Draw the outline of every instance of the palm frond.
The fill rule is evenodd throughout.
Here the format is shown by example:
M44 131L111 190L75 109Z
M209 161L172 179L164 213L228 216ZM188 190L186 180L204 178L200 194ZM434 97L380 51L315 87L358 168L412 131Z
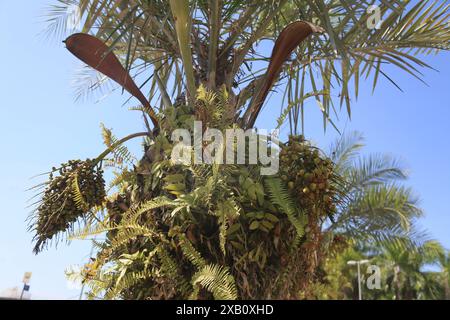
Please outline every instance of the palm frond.
M368 186L392 182L392 181L405 180L408 175L407 171L402 166L399 160L389 155L383 154L372 154L368 156L362 157L355 161L354 166L349 172L349 182L352 188L363 188Z
M364 239L390 237L401 235L407 235L411 229L415 220L423 215L422 211L417 205L417 200L410 189L393 185L376 185L365 189L354 195L348 207L342 209L333 228L341 230L356 238Z
M162 80L170 86L164 91L177 93L185 83L192 96L200 82L214 83L218 87L225 84L230 93L234 83L247 77L248 86L240 86L241 92L252 92L258 72L253 68L260 68L262 64L253 62L269 62L269 58L261 56L256 50L262 41L274 42L285 26L299 20L311 22L326 30L324 35L311 38L300 45L282 69L278 83L283 91L294 82L296 86L287 97L287 106L296 105L292 110L290 120L293 131L304 122L304 103L298 103L305 92L328 92L316 100L324 116L324 126L333 122L332 113L337 114L335 103L345 108L350 116L353 102L352 92L357 99L361 77L373 82L372 87L376 88L379 78L383 77L400 87L387 73L387 66L392 66L422 80L421 68L429 68L422 56L450 49L449 4L444 0L428 0L417 2L409 0L383 1L379 4L383 21L378 29L368 28L366 21L372 18L367 10L371 3L356 0L336 1L319 0L308 4L300 0L273 2L252 0L245 3L213 1L209 4L187 1L126 3L121 1L78 1L60 0L53 8L53 16L49 21L49 29L61 34L66 32L67 8L73 4L78 5L84 32L90 32L109 44L125 63L127 71L140 65L143 70L171 77L172 81ZM248 107L252 95L242 95L237 110ZM155 98L155 105L161 105L163 97L167 101L166 93ZM154 77L152 87L158 84ZM180 55L184 65L179 64Z
M354 131L348 134L344 134L337 139L331 146L329 153L330 158L331 158L335 165L336 170L343 175L347 174L348 172L353 166L354 161L357 157L359 153L364 146L364 139L362 133Z

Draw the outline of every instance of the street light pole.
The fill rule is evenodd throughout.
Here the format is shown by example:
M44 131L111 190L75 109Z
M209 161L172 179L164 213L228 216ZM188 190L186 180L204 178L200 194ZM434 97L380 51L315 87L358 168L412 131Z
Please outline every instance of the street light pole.
M360 263L358 260L357 265L358 281L358 296L359 300L362 300L361 283L360 267Z
M363 264L367 263L370 261L368 260L361 260L353 261L355 260L351 260L346 263L349 265L357 265L357 270L358 288L358 296L359 300L362 300L362 295L361 280L361 276L360 265Z
M20 296L20 300L22 300L25 291L29 291L30 287L29 285L30 279L32 275L32 273L30 272L25 272L24 276L22 281L24 285Z
M25 291L24 287L26 286L24 284L24 286L21 292L20 299L18 300L23 300L23 296Z

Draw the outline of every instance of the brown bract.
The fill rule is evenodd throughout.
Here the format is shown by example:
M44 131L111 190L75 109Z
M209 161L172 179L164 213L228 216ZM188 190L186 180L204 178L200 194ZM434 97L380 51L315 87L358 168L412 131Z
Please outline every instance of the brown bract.
M154 125L157 126L158 122L156 116L147 99L137 86L129 74L122 65L115 55L103 41L91 35L83 33L77 33L70 36L64 41L68 50L75 56L86 64L110 78L119 84L132 95L138 99L144 106L149 111L150 117Z
M263 81L252 102L248 110L244 116L244 123L247 128L253 127L255 121L266 98L271 87L279 75L283 64L288 60L290 55L295 48L310 35L314 33L323 32L323 29L308 22L302 21L297 21L290 24L283 29L276 41L272 53L268 69L262 81Z

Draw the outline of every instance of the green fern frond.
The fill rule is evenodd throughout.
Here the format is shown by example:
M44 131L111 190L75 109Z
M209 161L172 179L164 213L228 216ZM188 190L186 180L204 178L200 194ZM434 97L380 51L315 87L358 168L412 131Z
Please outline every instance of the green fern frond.
M132 288L143 281L143 280L147 279L151 277L151 273L147 271L141 271L137 272L129 272L124 274L123 276L119 277L115 284L111 287L109 289L105 294L104 299L109 300L116 299L120 297L120 293L127 290Z
M161 270L166 276L174 278L178 277L179 275L177 264L167 251L166 249L161 246L160 245L157 251L158 256L161 262Z
M87 224L82 228L77 230L69 231L68 238L68 240L83 240L88 238L89 237L94 237L98 235L102 234L113 229L114 228L109 228L102 224Z
M219 228L219 243L223 254L226 255L226 250L227 232L229 224L229 216L235 218L240 215L239 209L237 205L232 196L225 201L218 203L216 216L218 216Z
M205 184L200 187L196 189L201 196L202 200L205 203L211 203L211 199L215 191L219 185L219 178L217 174L218 173L213 172L212 176L211 176L207 179ZM214 165L213 168L215 167Z
M84 198L80 189L78 179L78 174L74 173L72 177L71 191L73 199L78 209L84 212L88 210L89 206L84 199Z
M227 239L228 221L228 219L226 215L223 215L222 218L219 218L220 223L219 230L219 242L221 250L224 255L226 255L226 247L225 249Z
M153 116L154 113L152 109L148 106L134 106L129 108L130 111L139 111L145 113L148 117Z
M195 288L198 285L200 285L207 290L212 293L215 299L220 300L235 300L238 296L234 278L232 276L227 268L219 265L212 265L210 264L205 266L194 275L192 279L192 284Z
M113 143L112 138L112 131L109 129L105 127L103 123L100 124L103 141L103 142L106 147L110 147Z
M158 235L154 231L147 227L143 225L139 224L135 222L127 222L126 224L122 224L117 227L117 233L111 242L111 249L115 250L128 243L132 240L140 236L145 237L150 239L150 238Z
M196 300L198 299L198 295L200 290L200 286L198 285L196 286L195 286L191 294L189 295L188 300Z
M218 210L222 213L226 215L230 218L234 219L239 217L241 213L241 208L238 204L238 202L235 197L233 192L225 185L224 192L227 196L227 200L218 203Z
M166 249L159 245L157 252L158 256L160 260L161 264L160 272L169 278L176 280L178 284L178 290L185 295L192 291L192 288L188 281L183 277L180 274L177 264L167 251Z
M101 299L104 295L114 284L114 273L109 269L107 270L100 270L97 272L95 277L85 282L85 283L89 290L86 294L87 299L92 300Z
M304 103L304 101L311 97L316 97L317 100L319 95L320 96L329 96L329 92L325 90L322 90L322 91L306 93L294 101L289 102L288 104L281 114L277 120L277 125L276 129L279 129L285 122L285 121L292 112L293 109Z
M121 165L124 163L129 164L133 164L135 160L134 156L129 152L128 148L121 144L118 144L112 151L114 163ZM101 126L103 141L106 147L110 148L119 141L113 134L111 130L107 128L102 124Z
M109 188L118 187L128 182L128 183L133 184L136 180L135 176L136 177L134 173L125 168L121 172L113 171L114 177L110 182L109 184Z
M180 246L182 251L185 256L193 265L199 269L200 269L206 265L206 262L199 252L195 249L191 242L183 235L185 234L181 234L179 235L180 241Z
M72 265L67 268L66 268L64 272L66 277L67 281L78 284L80 284L83 282L84 278L82 274L82 269L80 266L76 265Z
M217 95L216 93L212 91L207 89L203 84L200 84L199 88L197 90L197 97L196 95L197 100L201 101L208 105L213 105L217 97Z
M134 208L130 208L124 215L124 221L135 220L144 213L149 211L152 210L163 207L170 207L177 206L179 203L164 196L160 196L160 197L155 198L144 203L140 204Z
M304 234L304 225L302 221L297 216L297 209L295 204L291 198L287 190L284 186L282 181L278 178L270 178L266 180L266 185L268 189L270 197L272 203L280 208L287 216L292 225L295 227L298 237L301 238Z

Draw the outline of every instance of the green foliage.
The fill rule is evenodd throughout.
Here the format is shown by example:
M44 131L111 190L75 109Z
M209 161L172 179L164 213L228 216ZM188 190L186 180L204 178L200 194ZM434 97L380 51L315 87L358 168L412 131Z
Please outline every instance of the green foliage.
M325 283L317 287L316 298L323 299L356 299L358 294L355 269L347 265L347 261L354 260L369 259L371 264L380 267L380 288L369 290L363 286L363 299L368 300L382 299L393 300L417 300L440 299L445 298L445 281L449 281L443 273L424 270L431 265L438 265L440 257L445 256L444 250L440 244L432 240L423 239L423 243L410 248L399 246L396 241L389 240L373 245L367 245L363 247L352 244L345 249L331 255L324 265L324 269L327 275ZM365 273L365 266L362 265L362 282L367 281L368 274Z
M410 188L405 187L403 183L407 178L406 170L400 166L396 159L381 155L372 155L360 156L359 153L364 146L361 134L355 133L343 137L331 147L331 151L337 170L348 183L343 190L347 193L347 200L336 215L336 221L325 230L330 236L330 249L322 267L326 275L322 282L314 286L315 298L324 299L357 299L357 286L355 270L347 265L347 261L366 259L381 269L381 289L363 290L363 299L435 299L445 297L445 284L449 279L441 262L446 253L440 244L430 239L425 232L418 230L416 222L423 214L422 210L417 206L418 200ZM444 272L426 271L432 265L440 266ZM363 282L368 278L363 272Z
M277 178L271 178L266 180L266 184L271 197L271 201L281 209L284 214L286 214L289 220L295 228L298 238L301 238L304 234L304 230L305 224L302 220L302 216L298 214L299 211L290 196L287 190L283 185L282 181Z
M183 253L194 266L198 269L200 269L206 266L206 262L201 255L194 247L190 241L183 235L179 235L181 241L180 242L180 246Z
M110 196L106 217L95 225L91 223L72 236L83 238L104 233L107 240L98 247L95 272L90 272L84 281L93 282L89 296L111 299L130 298L204 298L231 299L248 297L256 298L271 295L285 296L284 282L292 268L301 268L302 255L299 246L305 243L307 215L290 196L283 181L276 177L268 179L259 175L258 166L245 171L236 166L206 165L175 165L168 161L171 144L160 138L161 143L155 142L148 147L148 153L160 155L157 161L148 164L144 158L134 171L127 171L127 175L137 175L131 181L141 181L137 187L131 184L122 190L124 196ZM303 276L298 272L298 278L292 281L290 295L302 286ZM271 281L263 274L263 270L273 275ZM131 263L128 255L136 255ZM156 176L158 184L152 185ZM104 282L103 286L94 283ZM146 172L140 179L141 172Z
M195 287L198 283L208 290L212 292L215 299L222 300L233 300L237 299L237 290L234 284L234 280L233 278L227 269L219 266L211 265L206 265L196 273L193 277L192 283Z
M422 216L410 189L395 183L406 179L405 170L397 166L397 161L381 156L359 158L357 153L361 148L360 139L347 138L340 141L354 141L346 146L336 145L334 172L339 169L342 175L341 192L336 195L345 198L339 205L335 218L329 225L321 226L328 214L320 211L318 202L309 207L292 194L290 183L281 177L261 177L257 166L246 171L236 166L204 165L173 165L169 160L171 145L165 137L147 147L150 154L160 154L158 160L148 163L144 158L132 172L124 168L122 195L110 195L105 217L99 214L88 220L83 228L71 232L71 239L83 239L106 234L106 240L98 243L96 256L77 274L69 271L69 277L81 279L88 285L88 298L121 299L202 299L206 298L225 299L270 297L351 298L352 278L348 270L337 270L343 265L330 267L330 258L322 259L322 255L338 256L350 237L355 238L351 245L360 251L359 257L374 255L389 275L388 261L392 260L401 266L403 274L384 277L384 290L373 297L410 298L438 297L442 294L441 277L419 271L423 265L442 260L443 252L438 244L423 240L414 225L415 219ZM76 174L70 184L71 197L80 209L87 199ZM327 272L326 281L318 276L319 267ZM325 161L317 151L318 160L313 162ZM411 285L415 280L420 285L414 289ZM343 238L339 244L334 239Z
M134 159L134 158L127 148L123 145L120 145L112 150L113 157L112 162L116 165L122 166L124 164L132 164ZM103 141L106 147L110 148L118 142L118 140L113 134L111 130L106 128L102 123L101 126Z
M89 210L89 204L85 202L84 198L79 186L78 178L78 174L76 172L73 176L72 185L72 196L75 203L79 210L81 210L85 212Z
M358 135L340 140L328 161L319 150L307 149L311 164L297 160L299 154L293 152L287 161L281 161L283 176L266 178L259 175L259 166L175 165L169 160L173 145L169 138L174 128L192 129L193 120L202 120L205 125L221 129L230 128L240 123L264 78L264 68L256 71L255 64L271 62L257 50L262 40L275 42L284 26L299 19L316 24L325 30L324 34L310 37L296 49L283 66L274 88L285 86L279 128L288 118L292 134L304 129L304 107L308 98L314 98L323 115L324 126L337 116L336 102L351 114L351 91L357 98L361 77L372 81L375 88L381 75L396 84L384 71L385 65L392 65L420 79L420 68L428 66L416 56L449 49L448 5L443 1L421 1L416 4L408 0L382 1L381 8L385 20L380 29L369 29L364 24L368 17L366 1L265 1L261 0L124 2L116 1L59 0L50 14L49 31L62 34L69 6L78 4L84 33L93 33L107 44L134 75L149 74L142 84L151 104L159 107L159 127L118 139L102 125L103 140L108 149L93 161L94 165L115 167L116 173L106 198L103 182L91 190L86 190L82 175L75 169L62 172L60 177L50 180L38 214L36 251L40 250L47 240L73 228L74 223L81 217L85 218L85 226L71 234L83 238L104 233L106 239L97 245L95 255L79 274L89 288L88 298L125 299L237 299L287 298L312 297L315 286L323 285L321 270L323 259L336 247L335 238L355 238L355 245L372 249L375 243L404 269L411 262L418 271L423 263L435 260L436 246L426 244L415 234L414 221L422 214L411 191L397 183L407 176L396 160L382 156L357 157L362 144ZM128 139L145 136L143 157L138 162L123 144ZM90 88L100 88L105 78L86 77ZM413 277L405 276L403 284L419 279L425 287L428 278L417 274ZM299 172L312 169L309 177L293 177L293 168ZM139 106L131 109L147 114L150 109ZM355 252L356 257L364 255L367 251Z
M328 230L340 232L346 236L365 241L381 242L387 239L394 240L409 235L414 236L414 221L423 215L422 210L417 206L418 200L410 188L401 185L407 178L407 170L400 165L400 161L390 156L377 154L372 154L361 156L359 154L364 146L362 135L358 133L352 133L341 138L333 144L330 152L332 158L335 163L337 172L346 182L341 188L341 192L345 195L346 200L342 203L336 216L336 221Z

